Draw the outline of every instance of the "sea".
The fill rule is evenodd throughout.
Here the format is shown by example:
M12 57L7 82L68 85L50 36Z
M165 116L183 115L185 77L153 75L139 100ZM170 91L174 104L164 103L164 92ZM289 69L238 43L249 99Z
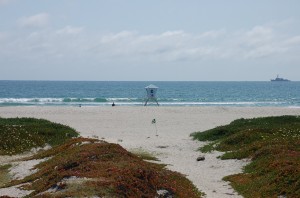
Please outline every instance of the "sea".
M186 81L159 81L155 82L145 81L12 81L0 80L0 107L7 106L111 106L113 102L117 106L143 106L147 98L145 87L152 84L158 87L156 97L160 106L226 106L249 107L285 107L300 108L300 82L272 82L268 81L262 82L255 82L251 81L247 82L230 82L198 81L194 82ZM147 105L156 105L155 101L150 101Z

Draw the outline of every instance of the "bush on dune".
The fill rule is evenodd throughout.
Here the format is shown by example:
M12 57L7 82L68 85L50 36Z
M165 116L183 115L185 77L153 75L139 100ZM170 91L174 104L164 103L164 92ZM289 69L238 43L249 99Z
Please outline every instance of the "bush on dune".
M179 173L170 171L164 168L164 165L156 164L147 162L127 151L119 145L93 139L77 138L68 141L64 144L42 152L30 158L31 159L50 157L52 158L36 166L38 170L36 173L21 180L13 181L10 185L24 184L29 182L30 184L25 186L26 189L35 191L29 196L44 197L71 197L75 196L84 197L98 196L103 197L153 197L157 196L159 190L167 192L174 197L201 197L201 194L189 180ZM68 183L69 178L81 181L76 184L72 183Z
M79 135L74 129L63 125L50 122L46 120L29 118L12 118L8 119L0 118L0 154L16 154L21 153L35 147L41 147L49 143L53 148L46 150L42 150L34 155L21 160L47 159L34 167L38 170L33 174L28 176L23 179L10 181L8 177L8 169L10 165L1 167L0 176L3 175L2 183L0 182L1 187L8 187L17 185L21 185L21 188L27 190L33 190L27 197L91 197L95 196L102 197L169 197L186 197L197 198L203 195L189 180L185 178L182 174L165 169L165 165L151 163L145 161L141 158L127 151L118 144L112 144L95 139L83 138L73 138Z
M73 129L69 127L64 125L51 122L43 119L27 118L0 118L0 155L9 155L18 154L29 150L35 147L42 147L48 144L52 146L60 144L73 137L77 137L79 134Z
M278 117L272 117L248 119L242 119L236 120L228 125L219 127L203 132L199 132L192 134L193 138L202 141L214 141L200 150L207 151L214 149L225 152L220 159L238 159L249 158L253 161L244 168L244 173L228 176L223 179L231 182L232 186L245 197L275 197L282 195L289 197L300 197L300 116L280 116Z

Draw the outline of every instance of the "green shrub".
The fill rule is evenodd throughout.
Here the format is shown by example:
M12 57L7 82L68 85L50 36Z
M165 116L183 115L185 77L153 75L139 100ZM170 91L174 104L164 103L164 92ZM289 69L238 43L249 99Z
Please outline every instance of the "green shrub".
M280 116L278 117L271 117L247 119L238 119L225 126L221 126L207 131L194 133L191 135L196 139L202 141L214 141L210 143L217 150L226 152L221 157L221 159L238 159L249 158L253 161L244 168L244 173L228 176L223 179L230 181L233 187L241 194L245 197L275 197L282 195L289 197L300 197L300 116ZM202 150L208 149L203 146Z
M21 180L16 180L5 186L11 186L24 183L27 190L35 190L27 197L92 197L96 196L103 197L155 197L157 194L157 190L164 189L168 190L175 197L200 198L203 194L197 190L193 184L181 174L165 169L165 165L151 163L147 162L133 154L127 151L119 145L104 142L93 139L81 138L74 138L59 146L54 147L49 150L41 152L28 159L37 159L51 156L50 159L37 165L38 171L32 175L28 176ZM71 184L63 181L69 178L75 178L81 181L80 184ZM54 193L47 193L46 191L51 188L60 189ZM39 193L46 192L45 195Z
M29 118L0 118L0 155L11 155L21 153L29 150L35 147L42 147L48 144L52 146L60 144L64 142L68 139L79 135L75 130L67 126L61 124L53 123L49 121L41 119Z
M10 168L12 167L11 164L7 164L5 165L0 165L0 188L6 183L10 180L9 169Z

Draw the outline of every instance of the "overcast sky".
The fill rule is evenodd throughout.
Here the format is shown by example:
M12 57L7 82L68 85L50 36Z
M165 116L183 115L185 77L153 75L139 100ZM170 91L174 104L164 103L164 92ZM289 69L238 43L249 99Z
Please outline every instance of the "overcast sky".
M300 0L141 0L0 0L0 80L89 80L170 81L266 81L279 75L296 81L300 81Z

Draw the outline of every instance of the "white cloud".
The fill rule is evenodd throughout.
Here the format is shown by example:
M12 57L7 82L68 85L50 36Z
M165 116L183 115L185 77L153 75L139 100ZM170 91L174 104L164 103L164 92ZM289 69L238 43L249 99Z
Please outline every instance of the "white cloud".
M47 26L49 19L49 14L47 13L40 13L32 16L24 17L23 17L18 20L18 24L22 27L43 27Z
M200 38L209 38L216 39L224 35L226 32L225 30L216 30L218 31L214 30L210 30L212 31L208 31L200 34L199 37Z
M256 26L251 29L244 31L240 31L236 33L229 35L230 39L226 41L225 48L227 45L228 50L226 54L228 58L238 59L242 60L243 59L254 59L270 57L275 57L279 55L283 55L293 46L287 46L285 41L291 38L286 35L281 35L274 27L268 26Z
M77 27L67 26L61 29L56 31L57 34L64 34L75 35L81 33L83 31L83 27Z
M133 37L136 36L136 32L126 31L122 31L118 33L111 33L107 35L102 36L101 41L103 43L108 43L118 41L118 42L124 39L124 40L128 40Z
M265 46L254 48L256 49L251 50L246 53L245 52L245 57L248 58L262 58L277 54L280 54L286 51L287 51L287 49L283 47L274 46L270 45L265 45Z
M291 46L296 45L300 45L300 34L299 36L295 36L287 39L285 42L285 44Z
M244 42L249 45L251 46L256 45L260 45L266 43L268 43L272 40L274 36L273 29L269 27L257 26L255 27L249 31L245 32L243 36L244 38Z
M180 36L178 37L185 36L185 32L180 30L181 31L168 31L161 34L162 37L175 37Z
M91 50L92 51L102 58L114 59L115 58L122 59L154 61L158 62L161 61L176 61L189 60L212 59L218 58L219 59L228 58L229 54L225 57L223 51L229 51L227 50L233 46L228 45L224 45L224 42L216 42L225 38L225 30L204 32L200 34L190 34L181 30L178 31L167 31L160 34L140 34L136 32L124 31L115 34L103 35L100 43L96 43Z
M0 48L7 53L15 54L15 57L29 57L32 59L47 57L47 60L52 59L67 59L71 60L75 58L84 60L105 61L112 61L159 62L190 61L213 60L233 60L246 61L250 59L270 58L294 56L299 53L300 35L287 36L282 34L273 27L265 26L256 26L251 29L242 31L229 32L225 30L212 30L196 34L192 34L181 30L175 31L168 31L157 34L142 34L136 31L122 31L114 33L98 34L93 34L81 27L65 26L64 28L55 30L45 29L40 29L27 35L17 36L6 45L2 45ZM5 34L0 34L0 39L5 38ZM11 35L8 39L12 39ZM69 35L76 35L75 37Z

